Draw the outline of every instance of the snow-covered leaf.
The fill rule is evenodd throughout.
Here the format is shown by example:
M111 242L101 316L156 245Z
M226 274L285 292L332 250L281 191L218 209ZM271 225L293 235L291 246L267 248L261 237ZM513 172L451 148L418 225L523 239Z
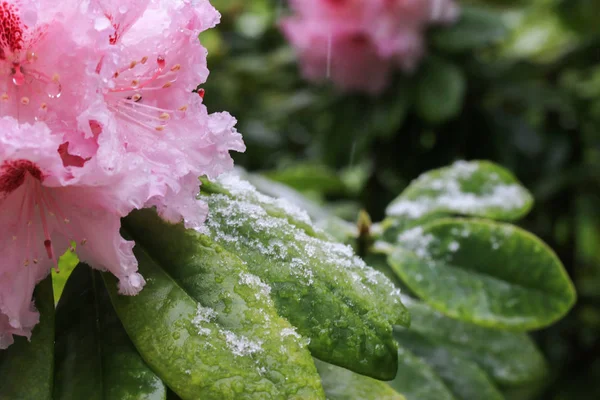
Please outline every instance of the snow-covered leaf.
M219 181L202 187L206 192L200 198L209 204L210 214L207 224L209 235L217 242L246 261L249 270L271 286L273 297L279 313L289 319L302 335L310 338L310 349L315 357L379 379L391 379L396 373L396 346L392 336L392 324L407 325L409 317L400 300L399 291L384 275L367 266L349 247L331 240L328 235L314 227L306 215L287 202L261 195L249 184L233 176L223 176Z
M411 220L419 219L436 214L457 214L475 216L503 220L516 220L524 216L531 208L533 201L532 197L528 192L509 171L493 163L485 161L458 161L450 166L426 172L410 184L408 188L387 207L386 214L390 217Z
M184 400L234 398L243 394L246 399L290 398L297 394L300 398L323 399L324 395L317 372L306 346L306 342L287 321L278 316L269 296L269 288L257 277L249 273L240 259L212 243L210 239L184 227L163 222L152 210L143 210L126 218L125 225L129 233L138 243L134 251L138 260L140 271L147 281L146 287L137 296L122 296L117 293L115 277L108 274L104 275L112 302L129 336L143 358L163 381Z
M252 393L259 399L260 385L265 379L273 382L264 388L264 392L286 397L295 394L304 398L322 398L322 389L310 353L306 348L309 340L302 337L288 321L278 315L270 296L271 288L257 276L251 273L240 258L213 243L211 239L192 230L186 230L182 224L174 225L163 221L151 210L133 212L124 222L128 232L189 296L198 302L196 313L192 321L199 338L212 343L215 338L223 336L233 357L224 358L220 362L221 377L233 374L244 366L249 369L245 373L245 392ZM231 362L239 362L241 366L231 367ZM211 357L211 351L206 351L206 357Z

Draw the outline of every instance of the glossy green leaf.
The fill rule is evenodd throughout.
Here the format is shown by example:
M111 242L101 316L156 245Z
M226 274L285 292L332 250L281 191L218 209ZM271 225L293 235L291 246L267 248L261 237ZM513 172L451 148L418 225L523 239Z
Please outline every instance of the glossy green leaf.
M516 220L527 214L532 207L533 199L529 193L509 171L499 165L485 161L458 161L450 166L427 172L412 182L407 189L388 206L386 213L389 217L407 219L421 219L433 214L457 214L477 216L494 219L507 220Z
M182 288L202 306L199 311L207 319L218 325L218 330L225 334L234 354L247 350L249 356L258 365L260 374L274 383L278 391L271 391L287 397L318 398L323 394L310 352L305 348L308 341L300 336L289 322L278 315L270 295L271 289L256 276L249 273L242 260L213 243L209 238L192 230L187 230L181 225L175 225L165 222L151 209L132 213L125 221L128 231L135 239L138 245L144 247L147 251ZM199 328L199 332L210 338L212 334L205 330L210 328Z
M107 273L103 275L116 310L129 336L144 359L166 384L184 400L207 399L233 399L242 397L248 399L281 398L298 399L302 398L319 399L324 398L320 387L315 387L310 375L313 371L318 386L318 377L312 364L312 370L304 369L299 376L285 375L289 368L300 368L305 365L286 367L280 363L282 355L292 360L298 360L294 353L301 350L302 344L291 328L286 332L277 330L274 334L279 336L271 343L267 343L272 337L261 336L255 337L234 333L233 328L237 325L237 332L252 332L247 321L253 321L259 311L244 307L250 293L261 302L261 284L248 275L247 282L238 275L234 279L240 282L228 298L217 282L222 278L226 288L232 280L225 281L225 276L214 275L204 288L212 292L206 295L220 300L221 316L215 310L196 301L151 258L141 247L137 246L135 251L140 271L147 281L145 288L137 296L124 296L117 294L117 279ZM216 271L229 265L229 261L235 262L234 258L215 255L218 249L204 245L203 251L210 252L214 257ZM187 252L192 243L179 243L175 251L181 251L182 263L194 263ZM200 288L203 284L192 276L189 285ZM268 327L269 313L264 313L262 322ZM203 246L197 246L193 250L200 250ZM260 334L260 327L254 332ZM273 354L273 346L278 350ZM210 257L210 254L197 257Z
M499 13L480 8L466 6L461 8L460 18L457 22L447 27L438 28L431 34L431 38L434 44L443 50L456 52L469 50L486 46L497 43L506 38L508 31L503 22Z
M457 400L471 400L475 399L498 400L504 400L503 396L490 379L483 369L474 362L466 358L459 352L447 347L441 346L437 343L416 332L407 329L401 328L394 332L400 346L408 350L429 365L437 374Z
M230 176L218 181L228 194L215 193L201 196L210 206L210 215L207 225L212 237L226 248L238 255L248 263L248 269L271 286L274 299L279 313L289 319L302 335L310 338L310 349L313 355L325 361L380 379L391 379L396 373L396 345L393 340L391 324L408 324L408 315L399 298L399 292L384 275L367 266L346 246L327 240L325 234L314 229L309 220L289 204L257 194L251 186Z
M403 296L403 301L410 310L412 319L410 330L419 334L434 343L439 347L453 350L464 357L477 363L493 379L503 385L515 386L537 381L544 377L547 371L546 363L542 355L527 334L486 328L446 317L423 303Z
M319 372L324 389L328 400L406 400L403 396L390 387L387 383L362 375L360 375L346 369L329 364L315 359L315 364Z
M436 373L427 363L404 348L400 347L399 352L399 367L396 377L388 384L396 391L403 394L407 400L457 400Z
M424 63L420 71L416 92L416 108L418 115L426 121L432 123L442 123L458 115L462 108L464 97L466 90L466 80L462 71L455 65L441 58L430 56Z
M7 350L0 350L0 398L4 399L19 400L33 399L38 400L52 400L54 369L54 336L55 330L54 317L55 313L51 277L48 277L36 286L34 297L36 306L40 313L40 323L34 328L30 343L25 337L16 337L14 342Z
M524 330L540 328L548 325L563 317L573 305L576 297L574 288L560 261L551 249L530 233L511 225L480 220L442 219L410 230L400 235L397 249L389 256L389 262L393 269L410 288L429 305L451 317L490 327Z
M56 369L54 400L110 400L114 399L127 400L164 400L166 396L166 387L144 362L129 340L111 305L99 274L81 263L69 277L62 296L57 308Z

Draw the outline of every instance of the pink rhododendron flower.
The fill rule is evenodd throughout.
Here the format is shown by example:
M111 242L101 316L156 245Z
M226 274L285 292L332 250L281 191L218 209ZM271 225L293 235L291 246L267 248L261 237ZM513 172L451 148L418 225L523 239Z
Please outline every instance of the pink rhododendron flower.
M295 15L283 20L282 26L284 33L298 52L304 76L309 80L320 81L329 78L342 89L377 93L382 91L389 80L392 71L396 68L411 71L416 67L424 52L424 31L431 23L450 23L458 17L458 9L453 0L290 0Z
M108 23L116 29L109 35L114 45L98 67L100 72L108 71L109 78L102 89L105 101L92 105L89 115L103 115L103 121L90 119L101 132L107 131L119 137L123 151L141 158L154 177L151 188L152 202L162 215L172 220L177 215L184 218L190 227L204 220L207 208L196 201L198 207L189 207L191 193L197 190L198 182L196 178L201 175L213 177L234 167L228 150L245 151L241 136L234 128L235 120L227 114L209 115L200 95L192 92L207 79L206 50L197 39L200 32L213 27L219 20L220 14L205 0L191 2L164 1L142 2L147 6L145 12L140 13L140 4L135 10L136 20L127 19L126 24L118 2L103 7ZM213 123L216 118L227 120L225 129Z
M196 199L200 175L215 176L234 167L228 151L245 149L241 136L235 129L235 119L226 113L209 114L200 95L192 92L207 79L206 51L198 41L198 33L217 24L220 16L207 0L93 0L89 1L14 0L0 2L0 188L0 252L4 260L0 270L0 350L13 343L13 335L29 336L39 317L32 300L34 286L46 276L62 254L70 249L93 268L111 271L118 279L121 294L135 295L146 283L137 272L137 262L132 252L133 244L120 237L120 219L135 209L154 206L165 219L196 228L202 224L207 212L207 206Z

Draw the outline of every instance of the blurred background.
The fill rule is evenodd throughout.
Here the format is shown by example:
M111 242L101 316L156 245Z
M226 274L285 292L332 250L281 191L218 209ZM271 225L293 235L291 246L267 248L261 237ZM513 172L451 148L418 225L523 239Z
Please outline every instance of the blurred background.
M550 384L538 399L600 399L600 0L495 0L458 2L462 14L453 25L428 27L424 32L424 55L411 71L394 71L385 89L375 94L346 91L327 81L316 83L304 80L296 53L282 32L281 23L294 12L285 0L210 0L222 14L222 24L200 36L208 50L211 77L205 89L205 103L211 111L226 110L237 117L248 148L245 154L236 154L236 164L294 188L348 221L356 221L360 209L366 210L374 222L382 219L386 205L422 172L449 164L456 159L489 159L509 168L534 194L537 205L521 225L542 238L557 252L578 289L578 304L560 323L533 335L552 366Z

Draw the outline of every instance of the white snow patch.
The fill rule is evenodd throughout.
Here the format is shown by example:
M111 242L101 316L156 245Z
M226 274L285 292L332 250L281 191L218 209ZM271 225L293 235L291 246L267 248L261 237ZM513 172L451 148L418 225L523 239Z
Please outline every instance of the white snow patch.
M453 241L449 243L448 248L451 252L455 252L459 250L460 246L460 243L456 241Z
M241 273L239 283L245 285L247 285L258 290L255 294L256 299L258 300L262 297L263 298L270 299L269 295L271 291L271 287L267 284L262 281L258 276L248 273Z
M395 216L400 216L413 219L419 218L430 212L443 211L466 214L473 213L481 213L489 209L511 210L524 207L529 199L527 192L517 184L508 184L500 182L500 177L494 173L490 175L490 180L484 183L480 194L463 190L463 182L469 180L478 169L478 164L461 161L455 163L445 172L443 177L433 177L427 174L423 174L413 183L428 193L409 199L403 198L392 203L387 210L388 215Z
M230 331L223 331L227 344L229 348L235 356L248 356L262 351L262 341L253 341L245 337L234 333Z
M208 335L212 332L210 328L202 327L203 323L208 323L213 321L217 318L217 313L211 308L201 306L203 305L198 304L197 308L197 312L191 322L198 330L198 334L204 335Z

